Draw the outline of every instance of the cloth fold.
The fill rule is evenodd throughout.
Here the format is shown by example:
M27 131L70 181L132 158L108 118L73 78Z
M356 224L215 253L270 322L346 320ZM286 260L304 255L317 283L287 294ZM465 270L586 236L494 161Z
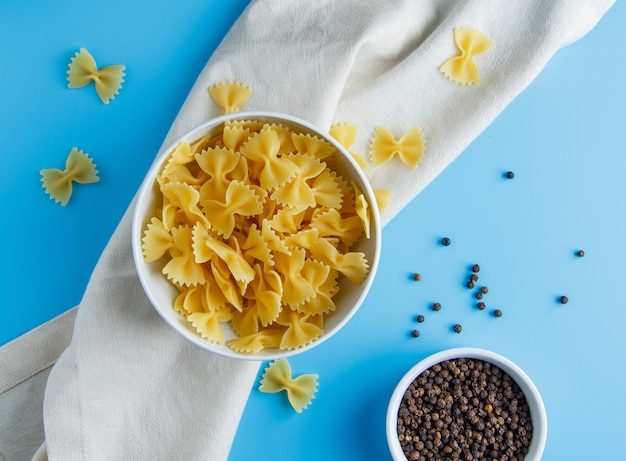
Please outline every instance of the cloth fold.
M374 189L388 189L395 192L390 205L381 216L385 225L440 173L534 79L556 51L590 31L614 1L610 0L523 0L504 3L493 0L422 1L402 0L356 0L307 2L288 0L255 0L242 14L202 71L163 143L168 145L190 129L222 112L207 92L209 86L229 80L242 82L254 90L244 109L283 112L300 117L325 129L338 122L355 123L360 129L351 150L366 156L374 128L381 125L397 136L419 126L426 141L426 154L417 170L395 161L366 170ZM146 459L225 460L260 364L253 361L238 361L213 355L181 339L152 309L137 279L130 250L131 204L98 263L77 312L73 341L54 366L49 378L43 407L47 453L50 460ZM494 43L491 48L474 59L482 80L476 85L459 85L445 78L438 68L458 52L454 40L454 27L472 27L486 34Z

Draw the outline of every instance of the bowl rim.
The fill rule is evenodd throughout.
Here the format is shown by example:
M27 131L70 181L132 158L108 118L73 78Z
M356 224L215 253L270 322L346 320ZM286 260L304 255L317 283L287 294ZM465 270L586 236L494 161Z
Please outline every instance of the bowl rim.
M471 358L486 361L496 365L512 377L520 387L524 394L530 410L533 427L533 433L528 453L523 460L528 461L540 461L546 443L548 424L546 410L539 391L531 379L519 366L509 359L495 352L485 349L470 347L460 347L448 349L429 355L412 366L404 375L397 384L389 401L386 416L386 436L389 449L394 461L406 461L407 459L402 450L397 433L397 421L400 404L406 390L414 379L427 369L440 362L447 360L461 358Z
M379 264L382 243L380 214L373 189L365 173L345 147L343 146L325 130L299 117L279 112L254 110L256 111L240 111L216 116L188 130L172 142L162 146L143 179L133 204L131 235L132 252L136 271L144 292L153 308L167 324L188 340L208 351L231 358L243 360L273 360L293 356L307 351L323 343L340 330L357 312L369 292L374 280ZM272 124L282 121L297 126L313 135L318 135L335 147L343 159L348 162L360 179L362 188L370 207L370 220L372 228L375 229L370 238L374 240L372 253L368 258L369 270L366 278L362 283L359 295L346 315L330 330L325 330L323 335L307 345L292 350L265 349L259 354L248 354L235 351L227 346L213 343L196 334L191 334L185 330L161 309L150 288L145 273L147 264L143 260L141 245L144 224L143 207L144 202L149 199L154 182L163 162L180 141L194 141L227 121L236 120L265 120Z

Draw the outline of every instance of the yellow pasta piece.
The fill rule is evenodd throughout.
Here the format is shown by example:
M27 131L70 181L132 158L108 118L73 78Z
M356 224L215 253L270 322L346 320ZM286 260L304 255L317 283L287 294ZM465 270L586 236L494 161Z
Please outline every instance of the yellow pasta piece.
M425 149L425 143L419 128L415 128L402 135L400 139L396 141L391 133L384 128L380 126L376 128L370 144L370 154L374 166L379 166L389 161L394 155L398 155L402 162L411 168L416 168L422 160Z
M315 295L300 305L296 306L296 310L304 314L310 314L314 315L321 314L325 314L335 309L335 305L330 296L327 290L328 286L325 284L331 272L330 266L324 264L313 260L306 260L302 272L302 274L305 279L309 280L314 291Z
M184 165L190 162L194 159L194 153L190 146L187 142L180 141L170 154L167 162L159 175L159 178L165 178L160 183L164 184L173 171L177 169L179 166Z
M302 273L305 263L306 254L304 250L297 248L292 248L289 256L282 253L275 254L275 269L280 273L283 284L282 303L292 306L296 306L306 301L316 294L310 282L303 277Z
M329 209L316 214L312 219L310 227L317 229L320 237L338 237L348 248L363 235L364 230L361 218L358 216L350 216L343 218L341 214L335 209Z
M392 199L393 195L393 191L386 189L374 189L374 195L376 199L378 207L381 212L385 210L389 205Z
M229 304L237 310L241 312L243 309L243 299L241 287L231 278L228 266L221 260L216 258L215 258L211 261L210 268L211 272L215 280L215 285L219 288Z
M313 257L335 269L344 275L353 282L358 283L362 282L366 278L369 267L363 252L353 252L341 253L327 240L322 238L313 245L311 250Z
M242 182L236 181L231 181L228 186L223 200L213 199L206 199L199 201L204 213L211 225L218 233L226 238L230 237L235 227L235 216L253 216L260 213L263 208L262 204L253 190Z
M330 156L336 152L336 149L331 144L324 140L310 134L292 133L292 138L293 144L297 152L310 155L319 159L324 159Z
M159 219L154 216L144 232L144 236L142 239L142 250L145 262L152 262L159 259L170 249L174 246L173 238L169 231Z
M176 254L162 269L163 274L174 283L184 286L194 286L205 282L204 272L201 266L195 262L192 245L192 232L190 227L186 225L182 225L171 229Z
M188 224L192 225L199 221L205 228L210 226L208 219L203 213L198 206L200 195L198 191L188 184L175 182L169 182L161 186L161 192L170 202L174 206L184 214Z
M223 109L225 114L239 111L242 106L246 103L252 94L252 89L239 82L234 82L230 81L217 84L209 87L208 91L215 102Z
M203 286L198 285L188 288L182 287L179 294L176 298L174 304L175 310L186 317L191 313L200 312L204 312L207 310L203 302L204 298L203 293Z
M231 150L236 151L240 148L242 144L246 142L251 135L250 129L238 124L229 121L225 122L223 132L223 140L225 147Z
M317 177L325 168L325 164L310 155L297 154L281 157L284 159L288 159L296 165L298 169L296 174L287 182L278 186L270 197L275 200L280 204L290 207L293 211L299 211L316 205L316 201L314 193L307 181Z
M221 240L210 235L206 229L198 223L194 227L192 232L193 236L193 248L196 262L199 263L207 262L211 257L216 256L222 260L229 268L231 274L235 280L246 284L252 281L255 276L254 270L245 259L243 255Z
M254 269L257 275L248 286L247 298L255 301L255 308L258 314L258 318L264 327L275 321L280 313L282 308L282 302L283 284L280 276L278 272L269 268L263 269L260 264L255 264Z
M220 323L230 321L233 315L226 309L217 309L217 310L205 312L194 312L187 317L194 327L202 337L212 342L219 344L225 344L225 339Z
M74 89L86 86L93 82L95 85L96 92L103 103L108 104L110 99L114 99L122 85L124 81L125 69L125 65L111 65L98 69L95 59L92 56L85 48L81 48L71 60L67 72L68 88Z
M477 67L473 59L477 55L485 52L493 45L493 41L487 37L484 33L472 28L454 27L454 39L458 52L457 56L449 59L440 67L440 71L450 80L456 83L464 85L471 84L478 84L480 81L480 75Z
M272 229L283 234L288 234L297 233L302 226L302 222L304 217L304 211L298 212L289 208L285 208L277 211L276 213L269 222Z
M319 376L316 374L305 374L292 378L291 368L287 359L283 358L272 362L269 365L264 371L260 382L259 391L266 393L274 393L286 391L288 400L297 413L301 413L304 408L305 410L315 397L317 390Z
M240 312L235 309L232 313L233 317L231 320L231 326L235 334L240 337L252 335L257 333L260 331L259 326L259 319L258 312L255 308L255 300L248 300L247 307Z
M277 320L277 324L288 327L282 337L279 348L283 350L293 350L305 346L319 338L324 333L323 329L310 320L310 314L303 315L296 311L286 307L280 314Z
M203 184L200 189L200 198L203 199L214 197L224 197L231 178L228 175L238 167L241 155L230 149L222 148L211 148L204 151L200 154L195 154L194 158L200 167L209 177ZM242 180L243 176L239 175L237 179Z
M354 124L340 123L331 126L328 133L337 140L350 154L355 160L360 167L364 170L368 169L370 165L368 161L361 155L349 150L356 140L357 136L358 126Z
M65 206L68 202L72 194L73 189L72 184L74 182L82 184L94 183L99 181L98 170L90 157L74 146L71 150L66 160L64 171L56 168L40 170L42 186L47 194L58 204L60 201L61 206Z
M311 189L315 198L316 203L321 207L332 208L341 208L344 198L344 193L341 186L341 182L337 178L337 173L328 169L324 169L312 182Z
M294 152L296 149L293 142L291 130L284 126L279 124L272 123L264 125L266 128L270 129L275 132L278 136L280 146L278 151L278 155L282 155Z
M247 258L253 261L256 260L266 265L270 266L274 266L273 256L267 243L263 238L263 236L258 228L256 222L249 227L245 241L239 244L245 258Z
M359 193L356 198L356 202L355 206L357 215L361 220L365 233L366 238L370 238L370 231L371 221L370 210L369 205L364 196L364 195Z
M283 157L279 157L280 146L280 138L276 131L267 126L259 132L250 137L240 150L241 154L251 161L259 164L259 185L264 189L269 191L285 183L296 175L298 171L298 166L287 158Z
M267 328L252 334L246 335L242 335L238 338L228 341L228 345L235 351L247 353L255 353L267 348L275 348L279 346L283 333L279 328Z

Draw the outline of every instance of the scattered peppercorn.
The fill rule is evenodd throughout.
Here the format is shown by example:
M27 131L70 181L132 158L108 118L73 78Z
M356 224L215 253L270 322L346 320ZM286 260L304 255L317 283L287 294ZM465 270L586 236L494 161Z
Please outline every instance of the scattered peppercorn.
M453 328L454 330L457 334L461 333L462 329L462 326L459 324L455 324Z
M484 286L480 288L480 292L484 293L482 294L487 294L489 290L488 287Z
M493 311L493 315L498 318L502 317L503 314L501 310L497 309Z
M418 330L413 330L411 334L412 336L412 337L416 338L420 336L420 331Z
M470 280L474 282L478 281L479 277L474 273L473 272L470 276Z
M575 254L579 257L583 257L585 256L585 252L582 250L580 250Z
M477 303L477 308L480 310L484 310L486 308L486 304L485 303L481 301L482 302Z
M480 291L476 292L475 295L476 299L480 299L479 300L483 298L483 293Z
M562 296L559 298L559 302L562 304L567 304L567 303L569 300L567 296Z
M467 284L467 288L469 289L473 289L475 286L474 282L470 280Z
M480 271L480 266L478 264L474 264L472 267L472 272L477 273Z
M440 311L441 309L441 304L437 302L432 305L432 310L435 311Z
M458 358L438 363L421 373L407 388L401 401L397 416L397 435L404 454L410 460L451 459L467 460L490 459L522 460L528 452L533 433L532 421L529 407L523 392L511 376L495 365L481 360L466 358Z
M417 318L417 322L421 323L425 321L425 319L424 315L418 315Z
M451 244L451 240L449 238L445 237L441 240L442 245L447 246L449 246Z
M420 281L421 279L421 274L417 273L414 273L412 277L414 281Z
M506 174L506 177L509 179L513 179L515 176L514 172L510 171L509 170Z

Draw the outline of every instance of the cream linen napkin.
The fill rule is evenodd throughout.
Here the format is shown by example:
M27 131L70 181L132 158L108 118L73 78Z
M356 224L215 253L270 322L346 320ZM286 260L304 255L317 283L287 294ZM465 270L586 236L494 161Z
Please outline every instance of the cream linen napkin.
M395 195L381 219L386 224L440 172L533 80L556 51L587 33L612 4L612 0L524 0L506 2L491 0L350 0L334 1L256 0L247 8L204 68L164 142L168 144L193 127L221 112L208 95L207 87L231 79L250 86L255 91L244 109L280 111L298 116L325 129L338 122L356 123L360 130L351 150L367 156L370 138L376 126L385 127L397 137L414 127L420 127L427 144L423 163L414 171L397 160L367 170L373 187L393 190ZM242 412L259 368L259 362L237 361L212 355L180 338L153 310L140 287L131 258L131 205L97 265L77 313L73 340L50 373L44 404L46 445L50 460L226 460ZM482 79L478 85L458 85L445 78L438 68L457 53L454 40L454 27L475 27L493 40L493 46L474 58Z

